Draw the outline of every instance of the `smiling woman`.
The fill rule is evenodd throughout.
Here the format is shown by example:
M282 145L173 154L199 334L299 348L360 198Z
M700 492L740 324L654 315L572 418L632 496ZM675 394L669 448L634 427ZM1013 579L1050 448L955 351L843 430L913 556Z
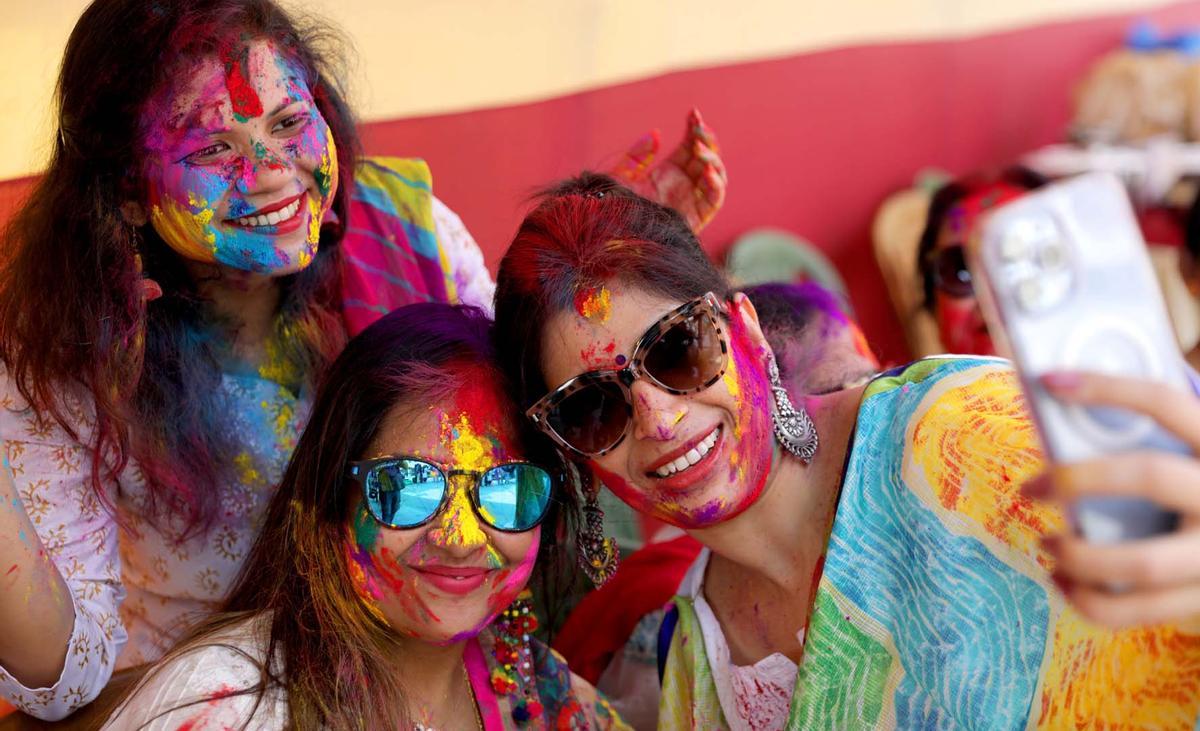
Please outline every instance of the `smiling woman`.
M257 729L394 729L627 728L588 684L570 673L562 659L528 635L537 624L521 594L536 569L544 577L564 568L561 542L572 538L574 491L553 476L562 474L552 452L532 450L493 358L489 320L477 309L425 304L405 307L379 320L347 345L315 399L313 415L268 510L265 525L223 612L210 618L150 672L104 728L161 730L251 727Z
M317 252L321 223L331 207L338 184L337 152L333 136L305 83L303 70L280 54L269 40L256 40L244 46L236 56L228 51L195 60L185 72L182 89L165 88L147 102L147 115L142 125L144 156L142 164L151 224L166 243L187 260L205 263L218 263L241 270L277 275L290 274L307 267Z
M335 74L338 45L327 28L298 25L269 0L218 0L202 3L151 0L96 0L79 19L65 51L58 87L58 122L50 165L6 234L0 289L0 433L10 469L0 474L0 556L7 571L0 607L0 695L28 714L59 719L97 696L113 672L155 659L174 642L185 622L215 608L231 586L262 524L264 512L309 412L313 385L347 339L390 309L411 302L458 300L487 304L492 286L481 255L460 221L432 195L429 169L419 160L363 159Z
M683 529L705 546L679 587L669 612L647 632L658 655L658 728L806 729L827 728L1053 728L1110 726L1193 728L1200 711L1200 636L1194 625L1137 627L1114 632L1090 625L1064 601L1051 573L1054 557L1039 539L1065 525L1062 515L1021 495L1017 487L1045 466L1012 370L998 360L946 357L921 361L885 372L867 383L819 395L793 393L784 385L751 301L729 289L679 215L623 188L606 176L586 174L549 188L522 223L499 269L496 304L498 333L508 371L532 419L586 474L635 508ZM580 294L604 291L603 317L575 306Z

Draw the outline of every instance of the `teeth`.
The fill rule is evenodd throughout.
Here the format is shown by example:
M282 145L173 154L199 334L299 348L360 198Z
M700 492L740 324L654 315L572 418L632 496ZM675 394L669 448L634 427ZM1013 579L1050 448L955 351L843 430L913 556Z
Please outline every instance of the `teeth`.
M705 457L717 442L720 431L719 427L714 430L702 441L683 455L671 462L658 468L654 473L660 477L667 477L682 471L695 464Z
M249 216L235 219L236 223L243 226L252 227L275 225L283 221L291 219L299 210L301 199L298 199L282 209L262 215Z

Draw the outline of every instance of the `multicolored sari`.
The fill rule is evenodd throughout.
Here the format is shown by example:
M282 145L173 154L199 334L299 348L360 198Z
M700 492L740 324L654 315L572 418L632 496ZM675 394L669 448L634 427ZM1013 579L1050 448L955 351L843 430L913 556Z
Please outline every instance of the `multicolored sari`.
M424 161L413 158L370 157L361 159L356 169L348 216L349 224L341 243L345 268L343 274L343 313L349 336L355 335L381 316L403 305L428 301L457 302L458 298L449 263L435 233L431 171Z
M1090 625L1065 603L1050 581L1051 557L1039 547L1039 536L1065 529L1061 513L1021 497L1018 487L1044 467L1035 430L1025 411L1015 374L1002 360L940 358L921 361L876 379L865 392L791 704L788 729L953 728L1012 729L1026 728L1193 729L1200 711L1200 624L1112 632ZM701 629L690 600L677 597L678 620L666 659L659 728L728 728L708 664Z

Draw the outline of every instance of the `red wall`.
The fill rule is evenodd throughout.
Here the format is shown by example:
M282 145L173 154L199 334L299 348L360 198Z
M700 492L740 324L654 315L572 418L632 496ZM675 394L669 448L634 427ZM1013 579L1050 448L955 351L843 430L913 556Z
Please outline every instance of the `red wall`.
M1124 15L1044 26L962 40L854 47L771 60L680 72L526 105L367 124L363 129L366 148L370 153L420 156L431 162L437 194L460 214L481 245L493 270L518 222L523 201L534 187L587 166L604 167L645 130L660 127L667 146L681 135L686 111L695 104L719 135L730 178L727 206L704 234L705 248L718 253L745 229L769 224L794 231L826 250L843 273L866 334L886 362L904 359L907 351L871 253L868 228L882 198L911 182L915 170L934 165L956 172L1008 162L1022 152L1060 138L1068 117L1071 88L1091 61L1118 44L1135 16ZM1192 0L1149 14L1167 28L1200 23L1200 0ZM0 183L0 218L26 182Z

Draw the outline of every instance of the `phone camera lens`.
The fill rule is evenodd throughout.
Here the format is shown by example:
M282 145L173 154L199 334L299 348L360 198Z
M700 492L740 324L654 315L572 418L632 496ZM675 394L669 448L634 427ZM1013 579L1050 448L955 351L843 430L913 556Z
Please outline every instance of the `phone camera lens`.
M1046 242L1039 252L1039 261L1042 266L1047 269L1057 269L1063 267L1066 262L1066 253L1065 248L1061 242L1057 241Z

